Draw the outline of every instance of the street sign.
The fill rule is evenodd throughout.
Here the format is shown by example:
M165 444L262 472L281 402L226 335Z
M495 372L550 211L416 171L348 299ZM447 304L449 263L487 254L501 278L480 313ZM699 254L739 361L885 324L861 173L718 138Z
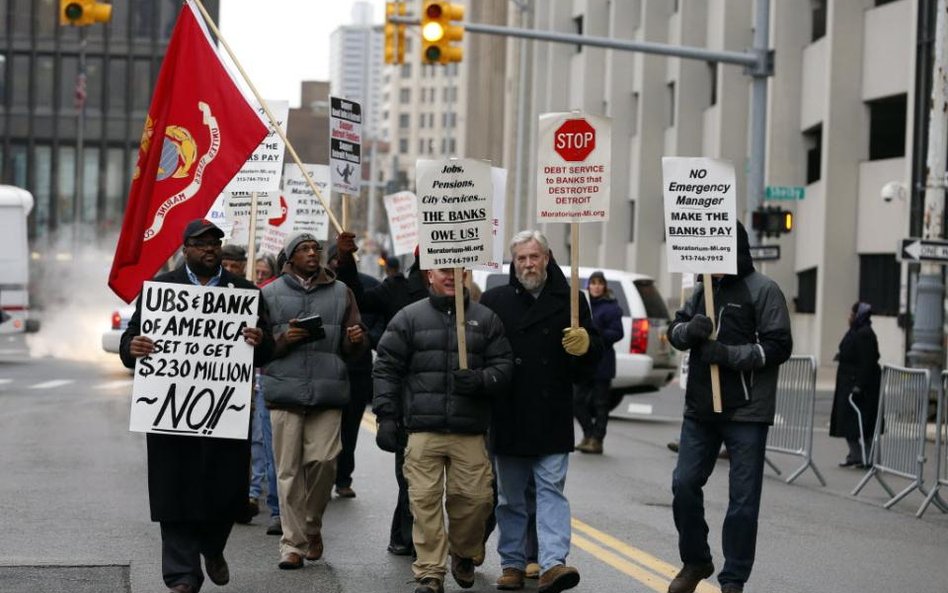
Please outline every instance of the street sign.
M801 186L765 186L765 200L772 200L776 201L781 200L803 200L805 197L805 188Z
M760 246L751 246L750 249L751 256L754 261L775 261L780 259L781 254L780 245L762 245Z
M944 265L948 265L948 241L936 240L929 240L914 238L901 239L899 246L897 260L910 263L921 262L926 262Z

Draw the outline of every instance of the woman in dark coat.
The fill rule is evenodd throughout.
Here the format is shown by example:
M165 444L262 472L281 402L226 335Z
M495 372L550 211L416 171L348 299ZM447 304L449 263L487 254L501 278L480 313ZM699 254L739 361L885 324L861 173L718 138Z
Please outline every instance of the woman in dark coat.
M583 429L584 438L575 448L584 453L599 454L603 453L603 446L610 407L609 395L611 383L616 371L616 357L613 345L624 337L622 322L623 313L610 289L603 272L597 271L590 275L587 284L594 325L599 329L603 344L603 355L599 363L593 380L577 384L574 391L574 414Z
M847 457L839 465L844 467L865 465L869 453L868 449L875 427L878 409L881 373L878 361L880 357L877 338L871 326L871 308L869 304L856 302L853 306L849 319L850 328L840 343L837 358L839 362L829 436L845 438L849 447ZM861 435L866 451L860 444ZM862 431L860 435L860 416Z

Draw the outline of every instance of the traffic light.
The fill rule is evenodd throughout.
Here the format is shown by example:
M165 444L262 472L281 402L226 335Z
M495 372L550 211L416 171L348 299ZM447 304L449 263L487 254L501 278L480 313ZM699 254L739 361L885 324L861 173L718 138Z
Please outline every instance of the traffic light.
M398 24L390 22L389 18L393 16L404 16L407 14L406 3L402 1L393 2L391 1L386 3L386 21L384 27L384 34L385 38L384 47L384 60L386 64L402 64L404 60L406 41L406 26L403 24Z
M769 237L772 235L775 236L791 232L793 228L793 212L776 207L763 207L753 212L752 219L752 228L760 234Z
M445 64L462 61L463 55L462 48L452 44L463 40L464 26L456 23L464 17L464 9L462 5L434 0L426 0L422 14L422 62L426 64Z
M60 25L87 26L97 23L106 23L110 21L112 8L111 4L106 3L95 0L60 0Z

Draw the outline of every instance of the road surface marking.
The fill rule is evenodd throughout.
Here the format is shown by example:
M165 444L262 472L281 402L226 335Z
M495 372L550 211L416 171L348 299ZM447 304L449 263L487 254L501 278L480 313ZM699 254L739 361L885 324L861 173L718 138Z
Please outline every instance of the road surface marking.
M658 593L666 593L668 588L668 581L656 575L579 535L573 534L570 542L575 546L587 552L608 565L642 583Z
M650 415L653 413L653 404L629 403L627 408L627 412L631 414L635 414Z
M30 386L30 389L50 389L70 384L74 382L74 380L51 380Z
M129 387L133 385L133 379L127 379L125 380L117 380L99 384L95 386L96 389L105 390L117 389L122 388Z
M13 380L8 378L0 378L0 385L2 385L12 383Z

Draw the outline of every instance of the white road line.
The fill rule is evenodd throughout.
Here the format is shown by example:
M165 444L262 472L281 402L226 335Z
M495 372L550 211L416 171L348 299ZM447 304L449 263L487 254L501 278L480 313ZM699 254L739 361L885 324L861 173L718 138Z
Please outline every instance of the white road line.
M13 379L5 378L0 378L0 385L2 385L12 383Z
M124 388L132 386L134 380L128 379L124 380L118 380L99 384L94 387L97 389L104 390L108 390Z
M627 412L631 414L635 414L650 415L653 413L653 407L651 404L629 403L627 408Z
M70 379L71 380L53 380L40 383L30 386L30 389L50 389L54 388L59 387L73 383L75 381Z

